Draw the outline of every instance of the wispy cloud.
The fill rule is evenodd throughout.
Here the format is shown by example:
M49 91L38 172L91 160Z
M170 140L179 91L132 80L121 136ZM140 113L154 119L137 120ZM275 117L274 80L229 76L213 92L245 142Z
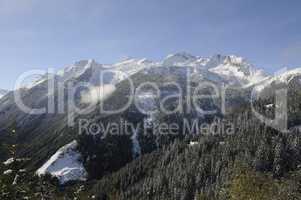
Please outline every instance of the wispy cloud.
M82 93L81 98L82 103L97 103L97 102L105 100L108 97L115 91L115 86L113 85L106 85L102 86L94 87L90 88L88 92Z

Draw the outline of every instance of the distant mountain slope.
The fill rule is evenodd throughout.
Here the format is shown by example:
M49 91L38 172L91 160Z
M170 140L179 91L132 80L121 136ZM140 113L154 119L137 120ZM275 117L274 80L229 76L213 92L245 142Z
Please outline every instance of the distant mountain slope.
M0 90L0 99L8 93L9 91L1 89Z

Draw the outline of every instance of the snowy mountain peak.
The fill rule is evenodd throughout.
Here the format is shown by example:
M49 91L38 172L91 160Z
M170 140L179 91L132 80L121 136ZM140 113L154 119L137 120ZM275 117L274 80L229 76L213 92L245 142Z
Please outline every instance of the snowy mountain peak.
M246 59L233 55L226 56L218 55L214 55L210 60L207 65L207 67L211 72L215 73L228 80L232 83L234 84L247 85L251 85L262 80L266 78L267 76L263 71L263 70L256 69L252 64L248 63Z
M169 55L164 59L162 64L165 66L176 66L187 65L188 63L195 62L198 58L188 53L184 52L179 52L181 53L171 54Z
M95 60L94 59L90 59L88 60L81 60L74 63L75 66L84 67L86 67L88 65L93 65L97 64Z
M175 58L192 59L190 58L196 58L196 57L186 52L178 52L174 54L169 54L166 58L166 59Z
M153 62L145 58L141 59L140 59L131 58L124 60L113 65L116 67L130 65L144 65L153 63Z
M169 55L162 61L162 66L181 66L186 67L184 66L194 67L197 69L201 69L206 70L219 76L229 83L234 85L238 85L242 86L252 84L261 80L267 77L263 71L257 69L245 59L241 57L233 55L226 55L217 54L209 58L205 58L198 56L194 56L184 52L185 53L178 53Z
M225 65L227 63L237 65L247 64L246 60L244 58L233 55L228 55L230 56L226 56L224 60Z
M82 60L75 62L73 65L69 66L68 66L64 69L67 71L73 70L77 68L82 68L86 69L93 66L97 66L101 65L99 64L93 59L90 59L88 60Z
M210 59L210 60L218 62L222 62L225 58L226 56L220 54L217 54L213 55Z
M67 66L58 72L57 74L62 77L63 80L68 80L71 78L75 78L79 76L85 72L88 68L95 67L102 67L102 65L97 63L94 59L89 59L91 60L82 60L78 61L71 65Z
M227 55L227 56L219 54L216 54L208 59L207 68L217 67L219 65L223 65L221 64L227 65L225 64L234 65L232 66L237 65L235 66L246 64L244 65L249 65L244 58L233 55Z
M127 59L125 60L112 65L113 66L110 66L113 70L120 71L125 73L129 75L131 75L141 70L154 65L156 64L154 62L149 60L145 58L141 59L136 59L130 58L132 59Z

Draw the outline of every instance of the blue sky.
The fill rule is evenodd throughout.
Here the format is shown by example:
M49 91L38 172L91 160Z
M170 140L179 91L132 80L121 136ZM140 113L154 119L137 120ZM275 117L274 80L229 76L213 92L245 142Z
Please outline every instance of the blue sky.
M219 53L224 54L236 54L244 57L257 66L271 73L283 67L301 67L301 1L297 0L284 1L272 0L135 0L0 0L0 88L13 88L16 78L23 72L33 69L60 68L77 60L93 58L102 63L110 63L118 61L125 57L144 57L155 60L160 60L168 54L181 51L185 51L195 55L208 56Z

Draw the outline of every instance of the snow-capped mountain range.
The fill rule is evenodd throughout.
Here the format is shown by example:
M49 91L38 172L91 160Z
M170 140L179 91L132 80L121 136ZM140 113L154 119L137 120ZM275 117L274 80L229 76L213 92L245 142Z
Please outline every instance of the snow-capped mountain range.
M245 86L254 84L263 80L268 77L263 71L258 69L254 66L247 62L244 58L232 55L228 56L216 55L209 58L206 58L198 56L194 56L187 53L177 53L169 55L162 61L156 62L145 59L128 59L124 61L111 65L106 65L105 68L110 69L114 71L119 71L124 73L130 76L131 75L141 70L146 68L157 67L169 67L173 66L182 67L191 67L201 74L213 74L219 77L219 79L229 84L239 86ZM206 77L216 80L216 77L212 76ZM122 80L122 77L120 77L115 80Z
M99 76L99 72L106 71L105 77L104 84L115 84L136 73L144 69L166 67L188 67L193 68L195 73L205 77L210 80L217 81L233 86L238 86L243 88L256 86L258 91L259 90L266 85L276 80L287 81L293 76L301 74L301 69L297 69L285 72L277 76L271 76L267 74L262 70L249 63L246 59L238 56L232 55L225 56L221 55L217 55L207 58L198 56L194 56L184 52L182 53L171 54L161 61L157 62L146 59L127 59L114 64L100 64L92 60L85 60L79 61L71 65L66 66L55 75L58 81L65 81L78 78L88 71L92 71L92 75L90 78L91 82L96 82L94 81ZM30 88L35 86L48 79L46 75L30 84Z
M244 58L232 55L227 56L217 55L207 58L191 55L187 53L175 53L167 56L163 61L155 62L144 58L142 59L129 59L113 64L100 64L92 60L83 60L65 67L55 75L60 81L64 81L76 78L82 75L89 70L100 71L106 70L106 73L111 74L106 76L106 83L114 84L146 68L163 67L170 67L174 66L181 67L191 67L201 75L206 75L207 78L214 80L218 79L228 84L238 86L250 86L268 78L268 77L263 71L258 69L251 64L247 62ZM46 75L30 84L30 88L37 85L47 79L47 75ZM92 72L91 80L95 79Z

